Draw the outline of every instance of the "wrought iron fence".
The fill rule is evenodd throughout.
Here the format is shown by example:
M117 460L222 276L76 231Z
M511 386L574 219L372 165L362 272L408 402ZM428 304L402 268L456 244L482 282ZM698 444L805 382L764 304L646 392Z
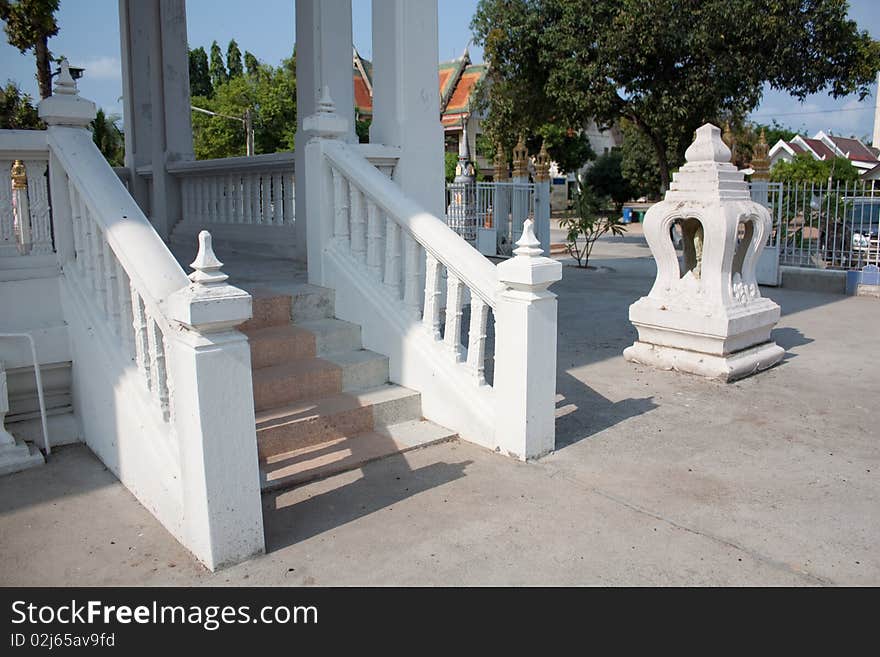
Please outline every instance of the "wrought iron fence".
M510 254L513 244L519 237L522 231L524 221L535 216L535 183L506 182L448 183L446 187L446 221L450 228L470 242L475 242L478 228L494 228L498 236L499 254Z
M860 269L867 264L880 265L880 240L877 235L880 224L880 186L874 181L840 182L821 185L810 183L767 183L767 204L773 216L773 229L768 240L768 247L778 247L779 264L809 267L843 269ZM753 182L753 199L755 190Z

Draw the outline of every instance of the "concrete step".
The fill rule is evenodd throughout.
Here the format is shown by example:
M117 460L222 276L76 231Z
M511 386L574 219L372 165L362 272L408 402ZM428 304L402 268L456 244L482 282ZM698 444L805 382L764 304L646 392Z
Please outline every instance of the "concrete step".
M359 392L335 394L316 399L301 400L281 407L256 413L258 446L261 459L344 437L371 431L375 428L420 419L421 409L419 393L391 384Z
M392 425L382 429L366 432L350 437L342 437L319 444L262 459L260 464L261 486L264 491L290 487L350 470L356 469L369 462L389 456L455 438L456 433L425 420L417 420Z
M296 325L300 328L310 332L314 335L317 354L319 356L349 351L356 351L362 349L361 336L361 329L359 325L341 320L330 318L300 321Z
M251 354L252 368L258 369L302 359L313 358L317 355L316 338L315 334L303 328L288 323L284 325L250 329L244 331L248 337Z
M330 361L318 358L308 358L253 370L253 383L254 405L256 411L262 411L282 406L298 400L312 398L341 392L343 384L343 372L340 366Z
M389 357L367 350L358 350L327 354L323 357L338 366L342 371L342 391L362 390L377 387L389 381Z
M256 288L251 291L252 299L252 318L241 324L239 330L246 332L271 326L283 326L289 324L291 320L291 311L292 299L291 295L277 292L267 288Z

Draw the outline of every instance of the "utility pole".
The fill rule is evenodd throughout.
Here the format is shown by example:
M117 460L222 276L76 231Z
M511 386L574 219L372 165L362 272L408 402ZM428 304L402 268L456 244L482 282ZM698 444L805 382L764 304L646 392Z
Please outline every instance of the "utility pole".
M210 115L237 121L243 124L246 134L246 156L250 157L255 155L254 138L254 132L252 118L252 114L250 108L246 109L244 117L238 117L219 113L195 106L191 106L191 110Z

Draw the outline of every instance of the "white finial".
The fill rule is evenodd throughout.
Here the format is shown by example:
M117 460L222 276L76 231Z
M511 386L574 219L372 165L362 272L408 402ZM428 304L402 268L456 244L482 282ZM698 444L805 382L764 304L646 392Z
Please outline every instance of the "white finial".
M707 123L696 130L695 139L686 151L685 156L688 163L700 163L704 162L729 163L731 159L731 151L721 138L721 129L709 123Z
M528 218L524 223L523 232L521 237L516 243L518 248L514 250L514 255L523 257L536 258L542 256L543 252L540 243L535 234L534 229L534 221Z
M54 93L64 95L78 95L78 90L75 81L70 73L69 64L66 58L62 58L60 65L60 71L54 87Z
M190 265L195 271L189 276L190 280L199 285L208 286L214 286L224 282L229 277L219 270L223 264L215 255L212 245L212 236L208 231L203 230L198 234L199 248L198 253L195 259Z
M317 109L317 113L326 113L331 114L335 113L335 104L330 95L329 87L325 85L322 89L321 96L318 102Z

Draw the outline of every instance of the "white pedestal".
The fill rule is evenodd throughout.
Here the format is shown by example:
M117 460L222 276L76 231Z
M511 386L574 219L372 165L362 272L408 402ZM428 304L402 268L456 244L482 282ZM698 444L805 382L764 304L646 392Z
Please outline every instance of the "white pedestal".
M0 440L3 444L0 447L0 476L24 470L44 464L44 460L42 455L37 448L22 441L15 441L10 434L4 432L0 428L0 434L6 433L6 436L0 435ZM7 437L14 442L6 442Z

